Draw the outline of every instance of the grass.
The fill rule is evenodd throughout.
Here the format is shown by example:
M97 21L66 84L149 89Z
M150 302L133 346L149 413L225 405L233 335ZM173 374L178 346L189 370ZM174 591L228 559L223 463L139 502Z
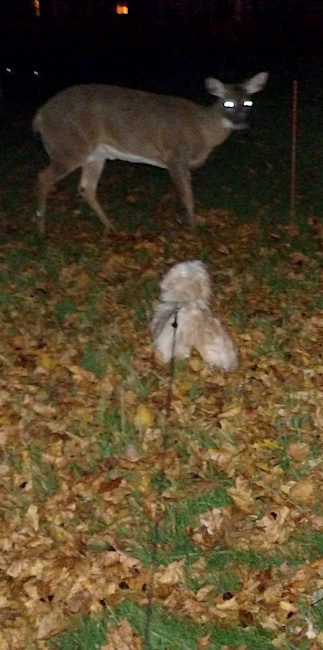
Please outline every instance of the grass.
M93 648L99 648L105 639L106 621L112 618L112 624L125 618L130 621L138 633L142 632L145 620L145 610L127 603L127 606L121 606L116 615L109 617L109 615L100 622L95 622L85 619L80 630L62 638L62 650L68 649L73 650ZM186 648L194 650L198 637L206 636L209 630L204 627L197 628L182 621L175 621L160 609L157 613L152 644L152 650L167 650L171 647L178 648ZM217 628L211 631L211 648L217 650L228 644L235 646L247 643L247 647L252 650L258 647L259 639L247 631L238 632L234 630ZM263 650L271 647L265 634L260 635Z
M11 130L3 123L4 138L0 161L3 236L0 247L0 292L2 337L0 399L0 444L4 448L2 510L5 519L3 561L5 572L3 591L11 613L0 619L1 632L14 648L29 646L36 649L76 650L100 648L119 633L128 634L128 647L155 650L204 647L217 650L225 647L310 649L305 615L323 632L321 601L312 607L310 599L320 588L323 543L321 493L321 430L322 232L321 219L323 159L317 131L321 71L310 81L299 66L299 118L297 208L294 224L289 219L290 129L290 79L271 74L269 86L255 102L254 127L249 134L234 134L192 178L201 223L193 233L183 226L177 198L164 170L109 162L98 192L122 232L107 237L94 216L73 196L77 175L65 180L49 202L47 237L36 234L32 182L43 156L30 137L24 114ZM212 307L230 330L239 350L240 368L227 376L206 368L197 356L175 364L170 411L166 418L171 371L154 356L148 327L162 274L176 261L199 258L207 263L213 286ZM157 533L158 547L151 629L147 638L147 596ZM146 407L144 426L137 424L138 408ZM162 514L156 534L156 506L160 502ZM48 626L42 638L38 635L40 621ZM165 426L167 437L167 454L162 454ZM297 611L287 612L291 602Z

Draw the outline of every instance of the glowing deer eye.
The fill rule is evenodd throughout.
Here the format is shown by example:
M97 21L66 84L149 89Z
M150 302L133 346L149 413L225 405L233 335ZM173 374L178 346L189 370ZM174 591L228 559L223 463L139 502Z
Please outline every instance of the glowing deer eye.
M252 107L253 103L251 100L247 100L245 101L244 101L243 105L246 107Z
M234 108L235 104L233 101L230 101L228 100L224 102L223 105L226 108Z

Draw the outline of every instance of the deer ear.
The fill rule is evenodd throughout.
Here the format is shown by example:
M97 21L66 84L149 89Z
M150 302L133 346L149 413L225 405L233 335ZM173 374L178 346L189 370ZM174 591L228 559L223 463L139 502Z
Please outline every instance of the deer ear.
M248 95L249 94L253 94L258 92L261 91L266 84L269 76L268 72L262 72L257 74L250 79L244 83L244 87Z
M205 79L205 86L208 92L213 95L216 96L220 97L224 97L225 93L225 87L223 83L219 80L210 77Z

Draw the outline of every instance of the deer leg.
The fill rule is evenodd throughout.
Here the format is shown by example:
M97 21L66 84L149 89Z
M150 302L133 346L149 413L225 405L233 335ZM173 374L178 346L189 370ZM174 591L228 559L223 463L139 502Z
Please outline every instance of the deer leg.
M191 176L190 171L177 160L172 160L168 165L168 170L171 178L178 192L185 209L188 223L191 227L195 225L194 216L194 201L191 183Z
M45 234L46 226L45 213L46 211L47 199L49 192L54 188L55 182L59 179L60 175L56 172L53 164L49 164L46 168L39 173L38 178L38 205L36 215L37 215L39 232L42 234Z
M74 164L63 165L52 162L38 174L38 205L36 214L38 219L38 226L40 234L45 234L46 226L45 214L46 212L47 198L49 193L53 188L57 182L73 170L77 166Z
M99 218L107 230L109 229L115 230L114 226L109 220L99 203L96 197L97 186L105 163L105 158L98 158L96 159L89 159L82 165L82 173L79 187L79 191L83 198Z

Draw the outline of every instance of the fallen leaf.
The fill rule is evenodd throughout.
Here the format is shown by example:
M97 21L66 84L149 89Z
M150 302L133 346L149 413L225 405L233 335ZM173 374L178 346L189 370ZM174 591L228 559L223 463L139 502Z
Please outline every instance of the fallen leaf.
M308 443L299 441L290 444L287 450L289 454L294 460L298 462L302 462L308 457L310 450Z
M315 484L314 480L309 477L295 483L291 488L289 492L289 496L291 500L301 503L302 505L306 505L312 507L315 501Z
M108 631L108 643L101 647L101 650L142 650L142 645L141 641L139 637L132 629L129 624L127 620L122 620L116 627L112 628Z
M139 404L136 411L133 421L135 427L139 430L146 429L152 426L154 421L154 417L151 409L144 404Z
M251 513L254 506L254 500L251 487L248 481L241 477L237 477L236 482L234 487L228 489L228 493L231 497L235 504L242 512L247 513Z

